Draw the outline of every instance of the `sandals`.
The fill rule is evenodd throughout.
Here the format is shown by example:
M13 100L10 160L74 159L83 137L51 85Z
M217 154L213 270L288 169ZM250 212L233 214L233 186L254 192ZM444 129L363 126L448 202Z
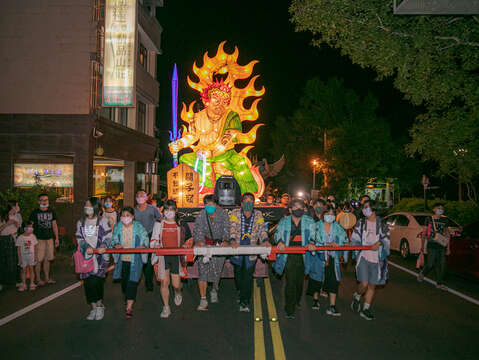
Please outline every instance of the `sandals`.
M126 309L126 311L125 315L126 319L131 319L133 317L133 313L132 309Z

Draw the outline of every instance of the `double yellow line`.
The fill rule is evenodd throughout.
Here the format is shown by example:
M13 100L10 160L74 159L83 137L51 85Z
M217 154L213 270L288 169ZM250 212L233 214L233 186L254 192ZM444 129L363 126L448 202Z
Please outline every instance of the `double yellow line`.
M267 303L269 324L273 346L274 360L285 360L286 358L280 330L278 318L274 301L272 294L272 290L269 278L265 278L264 280L266 300ZM258 287L256 278L254 280L254 291L253 295L254 301L254 329L255 351L255 360L262 360L266 359L264 332L263 323L264 325L261 296L261 289Z

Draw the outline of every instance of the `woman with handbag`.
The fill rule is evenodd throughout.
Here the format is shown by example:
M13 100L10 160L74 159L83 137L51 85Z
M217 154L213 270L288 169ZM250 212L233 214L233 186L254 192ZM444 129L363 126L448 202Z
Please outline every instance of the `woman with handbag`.
M445 258L446 254L449 249L449 242L450 236L447 223L447 218L443 216L444 212L444 207L442 203L436 203L433 207L434 214L426 223L426 229L425 234L422 238L422 244L421 251L426 250L427 254L426 264L423 270L418 275L418 281L422 282L425 276L434 269L436 277L436 288L443 290L447 290L447 287L443 283L446 259Z
M91 310L86 319L89 320L103 320L105 308L103 304L104 286L104 279L106 275L106 271L109 261L109 255L104 253L111 239L111 230L106 219L99 216L101 206L96 198L91 198L84 203L84 214L77 224L76 236L78 245L78 250L74 257L75 259L76 271L80 273L80 278L83 282L87 303L91 305ZM98 249L98 254L93 254L94 249Z

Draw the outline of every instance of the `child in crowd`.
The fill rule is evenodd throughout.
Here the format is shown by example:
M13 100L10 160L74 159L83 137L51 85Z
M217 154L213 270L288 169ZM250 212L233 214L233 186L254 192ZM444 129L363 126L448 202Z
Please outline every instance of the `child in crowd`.
M104 208L102 216L108 221L108 224L111 230L113 230L117 222L118 215L116 210L115 210L113 197L109 196L108 196L104 198L103 207Z
M24 232L16 238L15 243L17 247L19 263L21 267L21 284L18 289L18 290L22 292L27 290L26 277L26 272L28 271L30 275L30 285L29 289L32 291L36 289L36 286L34 282L35 278L34 271L34 266L36 265L35 256L35 246L39 243L36 237L33 233L33 221L29 221L24 224Z

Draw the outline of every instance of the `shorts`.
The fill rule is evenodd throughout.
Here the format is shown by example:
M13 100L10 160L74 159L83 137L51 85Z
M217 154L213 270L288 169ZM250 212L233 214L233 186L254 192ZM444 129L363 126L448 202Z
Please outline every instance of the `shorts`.
M24 268L28 266L32 266L36 265L35 254L31 253L27 253L29 254L21 254L21 259L19 259L19 264L21 268Z
M377 263L370 262L361 257L359 262L356 267L356 273L358 282L367 282L374 285L378 285L382 284L380 277L379 270L379 264Z
M179 273L179 256L177 255L166 255L168 256L164 256L165 270L170 270L170 274L178 275Z
M50 261L54 260L54 243L53 239L43 240L38 239L38 243L35 247L35 253L37 262L41 263L45 260Z

